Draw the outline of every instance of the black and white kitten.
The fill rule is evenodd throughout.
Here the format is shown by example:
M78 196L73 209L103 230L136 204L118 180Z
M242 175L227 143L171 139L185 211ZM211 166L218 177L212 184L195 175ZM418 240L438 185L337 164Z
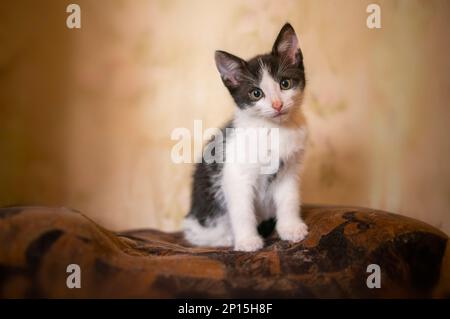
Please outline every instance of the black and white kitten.
M203 161L196 166L193 178L193 186L190 211L184 221L184 230L185 238L194 245L210 246L232 246L239 251L254 251L263 247L263 240L258 231L258 226L263 220L276 218L276 229L281 239L296 242L303 240L309 231L300 214L300 173L303 159L307 130L301 107L305 85L305 77L302 53L298 46L298 40L294 30L290 24L285 24L281 30L270 53L257 56L247 61L222 51L216 51L215 56L216 65L223 81L237 105L233 118L224 128L279 128L278 159L280 164L277 172L271 175L261 174L258 164L229 162L219 163L207 163ZM234 133L225 133L223 147L215 150L224 153L225 159L229 150L236 141Z

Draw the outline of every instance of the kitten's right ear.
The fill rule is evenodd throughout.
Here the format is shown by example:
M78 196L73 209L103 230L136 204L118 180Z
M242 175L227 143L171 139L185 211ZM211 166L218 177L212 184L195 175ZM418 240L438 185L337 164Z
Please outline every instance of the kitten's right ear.
M226 86L238 86L243 74L246 64L246 62L238 57L223 51L215 51L215 60L217 68L220 74L222 79Z

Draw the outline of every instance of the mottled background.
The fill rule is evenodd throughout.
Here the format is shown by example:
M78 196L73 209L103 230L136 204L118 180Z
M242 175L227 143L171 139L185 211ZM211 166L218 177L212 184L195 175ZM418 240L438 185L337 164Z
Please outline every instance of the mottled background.
M306 202L365 206L387 210L420 219L450 233L450 151L449 147L450 91L450 1L410 0L376 1L382 8L382 29L372 31L366 27L366 6L373 1L345 0L286 1L132 0L91 1L32 0L26 1L1 1L0 6L0 205L29 204L68 206L81 210L94 220L111 229L154 227L166 230L178 229L189 204L191 165L171 163L170 150L175 143L169 137L175 127L192 128L194 119L203 119L205 127L221 125L232 114L233 104L218 76L213 59L214 49L223 49L247 58L270 49L276 35L284 22L290 21L299 35L307 69L308 93L304 106L311 132L303 183L303 197ZM65 25L67 4L77 2L82 10L82 30L68 30Z

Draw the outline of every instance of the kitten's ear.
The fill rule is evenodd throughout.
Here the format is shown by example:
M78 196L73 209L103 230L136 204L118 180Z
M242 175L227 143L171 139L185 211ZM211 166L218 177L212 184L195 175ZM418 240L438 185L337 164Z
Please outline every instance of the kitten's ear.
M302 53L298 45L298 39L294 30L292 26L287 22L282 28L275 42L272 50L272 54L279 57L284 58L291 64L297 64L303 60Z
M238 86L243 74L246 64L246 62L238 57L223 51L215 51L215 60L217 68L225 85L229 86Z

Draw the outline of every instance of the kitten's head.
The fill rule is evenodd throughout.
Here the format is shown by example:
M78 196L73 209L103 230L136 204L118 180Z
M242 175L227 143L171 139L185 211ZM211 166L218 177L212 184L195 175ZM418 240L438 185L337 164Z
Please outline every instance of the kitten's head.
M289 118L293 110L300 106L305 86L305 77L302 53L298 46L298 40L294 30L288 22L282 28L273 46L271 53L257 56L247 61L223 51L216 51L215 60L223 82L228 89L239 109L253 116L269 119L275 121L283 121Z

